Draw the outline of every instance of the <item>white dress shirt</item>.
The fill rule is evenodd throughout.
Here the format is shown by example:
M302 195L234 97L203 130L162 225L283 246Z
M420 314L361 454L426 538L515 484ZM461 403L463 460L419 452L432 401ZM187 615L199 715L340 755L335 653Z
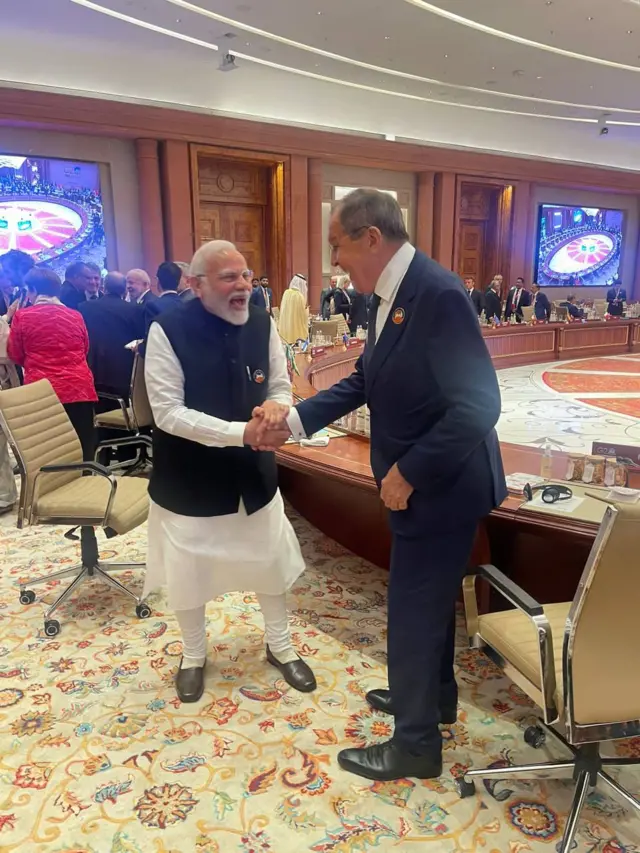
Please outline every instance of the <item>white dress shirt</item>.
M145 359L145 376L149 401L153 412L155 424L168 433L212 447L242 446L246 422L227 421L186 407L184 401L184 376L181 365L162 328L158 323L152 323L148 336ZM269 374L267 399L291 406L292 396L284 351L275 323L272 319L269 343Z
M278 489L272 501L249 517L241 500L237 513L210 517L193 517L176 514L151 501L148 523L148 547L144 594L166 585L169 605L173 610L187 610L199 607L228 592L245 590L277 596L287 591L304 570L305 564L294 532L285 514L282 497ZM167 433L212 447L242 447L246 422L227 421L186 407L184 396L184 375L180 362L160 324L152 323L147 341L145 371L147 390L156 425ZM269 374L267 398L290 406L292 396L283 347L272 319L269 343Z
M378 279L374 291L380 298L376 319L375 340L377 342L387 321L401 284L415 255L416 250L414 246L408 242L402 245L389 261ZM307 437L300 418L295 408L290 411L287 421L293 437L297 441Z

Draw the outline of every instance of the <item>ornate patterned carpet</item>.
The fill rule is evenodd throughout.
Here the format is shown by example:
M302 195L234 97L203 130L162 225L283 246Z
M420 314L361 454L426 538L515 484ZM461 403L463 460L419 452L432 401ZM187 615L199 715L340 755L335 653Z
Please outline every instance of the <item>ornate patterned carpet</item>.
M21 607L11 583L24 574L65 564L76 556L59 529L14 530L11 517L0 519L0 851L30 853L362 853L397 850L448 853L538 853L555 850L570 801L570 785L559 782L495 782L474 799L459 800L453 778L467 766L559 756L555 743L536 752L523 744L521 728L533 711L527 699L482 655L464 648L462 635L457 660L463 699L457 724L443 728L445 770L441 780L370 783L340 771L335 754L344 746L373 743L390 736L391 719L366 709L364 691L385 684L385 573L350 555L293 516L309 568L290 596L296 644L318 674L319 691L305 696L291 692L264 661L261 619L253 595L230 595L209 607L210 664L206 692L200 704L180 706L171 684L180 653L176 623L157 597L152 618L138 622L124 600L101 586L87 587L61 616L62 633L53 640L42 636L42 606ZM640 825L614 801L597 793L589 798L575 853L637 853L640 849ZM143 558L146 531L104 543L104 557ZM618 744L621 755L640 755L639 739ZM625 773L624 780L637 790L640 781ZM141 577L128 577L128 584L140 587Z

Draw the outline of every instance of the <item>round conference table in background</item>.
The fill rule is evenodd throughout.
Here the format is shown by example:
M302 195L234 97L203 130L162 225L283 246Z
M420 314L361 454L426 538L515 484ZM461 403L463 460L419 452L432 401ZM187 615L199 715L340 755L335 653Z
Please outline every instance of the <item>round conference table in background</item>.
M365 437L347 435L331 440L327 447L302 447L296 444L285 445L277 454L282 493L300 513L325 534L376 565L388 568L391 539L386 510L380 500L369 462L369 441ZM492 561L542 603L572 600L597 530L597 525L565 517L520 510L522 499L511 495L484 521L476 546L475 561ZM491 328L483 329L485 341L497 367L640 350L640 321L621 321ZM296 356L300 375L294 378L294 393L302 400L332 385L351 372L363 348L347 350L341 348L312 359L304 354ZM506 473L540 474L542 450L506 443L500 443ZM565 453L554 453L553 472L558 479L564 478L567 462ZM635 487L640 487L640 477L630 483ZM504 602L496 600L490 606L504 606Z

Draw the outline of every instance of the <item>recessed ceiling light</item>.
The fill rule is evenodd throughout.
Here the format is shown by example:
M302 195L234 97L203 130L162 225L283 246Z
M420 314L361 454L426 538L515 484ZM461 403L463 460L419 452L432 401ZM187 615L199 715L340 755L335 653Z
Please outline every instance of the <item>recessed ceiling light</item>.
M496 66L492 66L491 69L492 70L496 70Z
M317 11L317 15L322 15L322 11Z
M549 6L553 5L553 0L546 0L545 6Z
M521 69L517 69L512 72L513 76L520 77L524 76L525 72Z
M386 40L390 40L390 36L384 36L385 41Z
M541 75L539 75L535 78L538 80L539 80L543 79L543 76Z
M179 18L177 18L176 21L177 24L181 23L181 19Z
M586 20L590 22L594 20L593 16L589 16Z
M448 54L445 54L444 57L446 59L448 58Z
M250 42L246 42L245 45L246 46L248 47L252 45L251 44Z
M629 29L627 30L627 34L632 34L633 32L633 30Z

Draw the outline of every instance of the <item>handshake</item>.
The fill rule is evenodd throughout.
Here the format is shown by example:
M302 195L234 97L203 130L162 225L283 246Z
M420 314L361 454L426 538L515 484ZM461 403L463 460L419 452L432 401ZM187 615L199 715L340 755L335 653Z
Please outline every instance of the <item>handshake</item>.
M286 420L290 410L289 406L268 400L260 406L254 408L252 412L252 419L247 423L244 433L244 444L250 446L253 450L266 451L274 451L283 445L292 434Z

